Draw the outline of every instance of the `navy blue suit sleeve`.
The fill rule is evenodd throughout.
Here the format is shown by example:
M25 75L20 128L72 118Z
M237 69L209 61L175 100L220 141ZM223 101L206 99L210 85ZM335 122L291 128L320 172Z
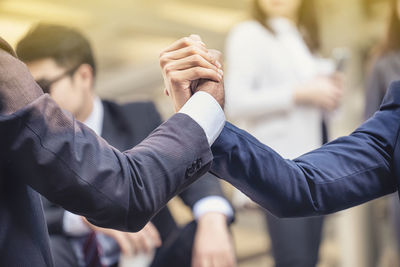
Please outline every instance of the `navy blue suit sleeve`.
M397 191L396 175L394 171L394 151L398 142L398 137L400 121L400 82L392 84L379 111L349 136L340 138L298 158L292 161L283 158L269 147L261 143L247 133L228 123L212 148L214 159L211 171L218 176L226 180L245 193L253 200L279 217L296 217L326 214L345 209Z

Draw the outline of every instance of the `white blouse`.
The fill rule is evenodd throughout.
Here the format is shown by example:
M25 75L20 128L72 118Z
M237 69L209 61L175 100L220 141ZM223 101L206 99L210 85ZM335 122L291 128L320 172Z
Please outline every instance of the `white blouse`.
M247 21L239 24L233 28L228 36L226 44L226 77L225 81L226 95L226 109L228 117L235 123L249 132L262 142L270 146L284 157L293 158L320 146L322 142L322 131L321 127L322 113L318 108L307 106L301 106L294 103L293 90L299 84L311 79L319 74L327 74L333 71L333 62L319 59L312 55L295 25L283 18L270 20L270 24L275 33L273 34L256 21Z

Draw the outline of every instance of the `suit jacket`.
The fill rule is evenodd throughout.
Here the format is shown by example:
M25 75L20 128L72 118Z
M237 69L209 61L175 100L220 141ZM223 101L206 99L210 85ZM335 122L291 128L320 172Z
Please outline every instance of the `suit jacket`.
M282 217L308 216L332 213L341 210L354 206L396 191L400 180L400 148L399 144L400 114L400 82L396 82L391 85L380 109L374 116L363 124L349 136L342 137L292 161L283 158L267 146L259 142L247 133L228 123L212 147L214 158L212 166L212 172L219 176L224 178L242 191L255 201L276 215Z
M128 149L138 144L143 140L156 128L161 124L161 118L153 103L149 102L138 102L120 105L110 101L102 101L104 112L102 133L102 137L108 142L116 148L121 151ZM192 208L196 202L205 197L213 195L224 197L220 184L216 177L208 173L190 186L179 195L186 205ZM50 235L54 234L63 235L63 221L64 209L57 205L48 201L44 197L43 204L47 224ZM164 207L152 220L160 233L163 242L168 236L177 230L177 226L168 208Z
M212 159L212 154L203 130L191 117L178 113L155 130L142 143L127 151L121 152L111 146L84 125L78 122L68 113L62 111L48 95L44 95L41 89L34 81L25 65L10 54L0 49L0 89L2 108L0 115L0 249L0 266L53 266L52 259L48 243L48 236L40 198L36 191L68 210L86 217L96 225L130 231L139 231L156 212L166 204L169 199L180 192L208 170ZM0 47L9 47L1 38Z

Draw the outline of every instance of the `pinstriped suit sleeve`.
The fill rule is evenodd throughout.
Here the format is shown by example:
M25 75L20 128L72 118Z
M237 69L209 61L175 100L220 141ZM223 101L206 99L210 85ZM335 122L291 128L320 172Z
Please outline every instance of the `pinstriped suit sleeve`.
M185 114L177 114L153 131L148 138L130 150L121 152L111 146L87 127L77 121L68 113L60 109L48 95L44 95L41 89L35 82L24 64L2 49L5 42L0 39L0 93L3 106L0 115L1 148L0 161L5 172L12 175L5 176L21 180L53 202L72 212L85 216L93 223L100 226L132 231L140 230L173 196L179 193L203 174L208 171L212 157L206 134L199 124Z
M5 167L17 177L24 180L32 187L51 201L71 211L85 216L96 225L124 230L137 231L146 224L149 219L173 197L206 172L209 168L212 156L205 134L201 127L189 117L183 114L177 114L159 127L147 138L132 149L122 153L110 146L102 139L84 125L74 120L72 116L60 109L46 94L39 98L25 108L9 116L2 117L1 130L7 129L8 137L3 140L3 147L9 147L7 164Z

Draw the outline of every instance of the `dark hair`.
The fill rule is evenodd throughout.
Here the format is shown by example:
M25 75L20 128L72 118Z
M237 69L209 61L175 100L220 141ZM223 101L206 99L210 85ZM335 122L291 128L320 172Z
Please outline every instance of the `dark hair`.
M302 35L304 40L311 51L314 52L320 48L319 31L317 20L316 9L314 0L302 0L302 2L298 12L298 27ZM260 4L260 0L253 0L252 13L253 17L260 23L270 31L273 32L272 28L267 24L268 15L265 13Z
M23 39L19 41L16 48L16 52L18 56L22 61L27 62L47 58L52 58L60 67L69 68L73 68L81 64L87 64L91 66L93 70L93 75L96 75L96 67L94 58L89 41L78 31L72 28L57 25L45 24L38 24L37 26L32 28Z
M391 12L390 19L388 27L386 36L381 45L379 49L379 53L380 55L384 55L388 53L393 51L400 50L400 21L398 13L397 2L397 0L391 0L391 7L390 5Z

